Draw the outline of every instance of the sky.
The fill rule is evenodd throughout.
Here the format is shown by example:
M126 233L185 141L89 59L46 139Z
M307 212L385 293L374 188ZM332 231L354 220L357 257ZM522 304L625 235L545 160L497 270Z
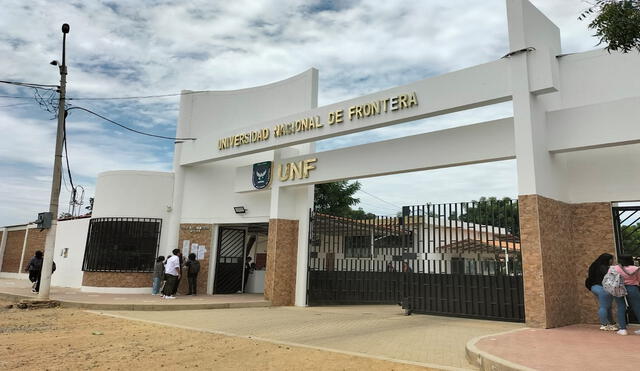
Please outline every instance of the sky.
M325 105L494 60L508 52L505 0L289 1L280 0L190 1L139 0L133 1L82 1L4 0L0 20L0 53L4 58L0 80L58 85L59 70L48 62L61 59L62 23L71 24L67 40L67 94L70 104L87 108L133 128L167 136L175 135L179 97L87 100L81 98L106 98L177 93L182 90L226 90L252 87L284 79L313 67L319 69L319 105ZM33 90L0 83L0 225L19 224L34 220L37 213L48 210L52 173L56 125L55 116L35 100ZM466 201L485 196L517 196L516 161L500 162L363 179L359 207L379 215L395 215L402 205ZM127 169L172 171L173 142L140 136L118 128L77 109L67 116L68 160L73 183L85 188L84 207L94 193L96 175L102 171ZM318 152L511 116L511 103L501 104L369 131L317 142ZM596 49L597 40L577 16L589 5L581 0L535 0L531 1L562 29L563 54ZM68 211L70 195L69 175L65 175L60 200L60 212ZM45 98L51 93L40 91Z

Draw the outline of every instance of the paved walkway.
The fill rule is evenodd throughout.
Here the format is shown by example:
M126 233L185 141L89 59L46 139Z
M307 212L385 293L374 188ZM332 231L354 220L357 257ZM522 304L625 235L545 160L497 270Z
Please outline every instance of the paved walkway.
M238 336L250 337L296 345L315 347L389 359L417 362L434 368L451 369L476 369L465 360L465 344L474 337L522 328L523 324L421 315L404 316L399 306L342 306L338 307L282 307L239 309L231 309L222 311L154 312L102 312L106 314L121 316L127 318Z
M620 336L612 332L601 332L596 325L576 325L553 329L524 329L503 334L485 337L474 343L476 349L489 355L486 369L510 369L499 365L512 365L511 369L517 369L517 365L537 370L561 370L565 371L608 370L625 371L640 370L640 336L636 335ZM497 364L496 368L487 367L489 363ZM637 325L629 328L639 329Z
M269 301L265 300L263 294L204 295L192 296L179 296L172 300L163 299L159 296L154 296L150 294L111 294L82 292L78 289L55 287L51 287L50 298L60 302L63 307L99 310L133 310L154 311L228 308L251 307L265 307L270 305ZM0 279L0 298L11 299L37 299L37 294L31 292L31 284L28 280L8 279Z

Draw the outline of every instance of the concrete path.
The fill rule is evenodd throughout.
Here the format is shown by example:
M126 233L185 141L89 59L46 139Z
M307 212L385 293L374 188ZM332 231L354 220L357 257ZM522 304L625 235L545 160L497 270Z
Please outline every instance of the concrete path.
M640 369L640 335L619 336L612 332L600 331L598 325L574 325L555 329L524 329L497 335L487 336L469 343L468 348L477 360L484 364L483 370L520 370L524 369L576 371L597 370L635 371ZM629 328L635 330L640 328L636 325Z
M522 328L522 324L421 315L404 316L399 306L342 306L338 307L282 307L239 309L231 309L223 311L153 312L103 312L106 314L170 325L239 336L252 337L298 345L316 347L383 358L416 362L433 367L447 369L476 369L465 360L465 344L474 337Z
M52 287L50 297L54 300L59 301L62 307L98 310L131 310L154 311L167 311L201 309L236 308L251 307L265 307L270 306L270 302L264 299L263 294L204 295L192 296L178 296L172 300L163 299L159 296L152 296L149 288L149 294L111 294L82 292L78 289L56 287ZM28 280L8 279L0 279L0 298L16 300L37 298L37 294L31 292L31 284Z

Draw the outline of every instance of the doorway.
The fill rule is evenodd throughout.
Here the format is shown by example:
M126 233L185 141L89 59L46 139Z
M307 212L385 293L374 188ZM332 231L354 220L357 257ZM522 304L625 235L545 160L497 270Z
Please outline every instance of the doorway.
M250 224L239 224L220 226L218 234L217 253L214 281L214 294L258 293L264 293L264 279L266 271L266 248L268 236L268 223L254 223Z

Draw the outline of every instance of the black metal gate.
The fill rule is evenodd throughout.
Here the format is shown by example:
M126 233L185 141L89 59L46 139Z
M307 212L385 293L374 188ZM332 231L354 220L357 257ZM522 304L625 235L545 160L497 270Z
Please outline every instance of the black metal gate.
M219 229L218 248L214 285L214 294L225 294L241 292L243 283L243 270L245 255L245 237L246 231L242 229L221 228Z
M621 207L613 207L614 228L616 240L617 251L619 255L632 255L636 260L640 260L640 206L623 206Z
M352 219L311 212L308 296L308 305L345 304L389 304L402 303L404 308L416 313L434 314L513 321L524 321L524 302L517 202L510 200L482 199L478 202L412 206L403 208L401 217L380 216L366 219Z
M628 206L613 207L614 230L617 250L617 255L629 255L634 257L636 264L640 263L640 205ZM629 310L629 320L633 323L640 323L640 319L635 318L633 311Z

